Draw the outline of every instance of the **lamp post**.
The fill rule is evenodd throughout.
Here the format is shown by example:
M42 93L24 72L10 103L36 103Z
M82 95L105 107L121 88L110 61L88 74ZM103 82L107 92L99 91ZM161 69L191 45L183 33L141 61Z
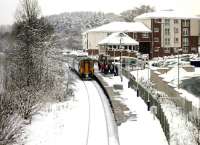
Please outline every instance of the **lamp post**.
M137 97L139 97L139 93L138 84L139 83L138 78L138 64L139 66L138 59L139 52L139 48L138 46L138 51L136 57L137 64L136 65L137 77L136 75L137 81Z
M121 70L120 74L121 82L123 81L122 72L122 50L121 45L122 37L122 33L120 33L120 53L121 51L120 56L120 72Z
M180 87L179 81L180 77L180 70L179 57L179 52L183 50L182 49L178 49L178 75L177 82L178 80L177 85L178 90Z

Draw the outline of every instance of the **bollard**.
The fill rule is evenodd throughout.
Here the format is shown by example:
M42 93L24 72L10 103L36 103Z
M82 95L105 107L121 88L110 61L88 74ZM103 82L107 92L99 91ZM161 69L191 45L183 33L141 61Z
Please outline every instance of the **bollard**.
M147 103L147 110L150 111L150 100L148 100Z
M139 89L137 89L137 97L139 97Z
M129 79L128 84L128 88L130 88L131 82Z

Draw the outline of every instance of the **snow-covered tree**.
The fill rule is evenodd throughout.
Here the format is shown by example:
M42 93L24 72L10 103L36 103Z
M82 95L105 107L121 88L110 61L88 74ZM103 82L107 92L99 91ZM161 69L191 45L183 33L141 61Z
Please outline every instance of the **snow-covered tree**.
M133 22L135 17L144 13L151 12L155 11L154 10L154 8L148 5L141 5L143 6L132 8L134 9L128 10L127 10L123 12L120 14L125 20L125 21L129 22Z

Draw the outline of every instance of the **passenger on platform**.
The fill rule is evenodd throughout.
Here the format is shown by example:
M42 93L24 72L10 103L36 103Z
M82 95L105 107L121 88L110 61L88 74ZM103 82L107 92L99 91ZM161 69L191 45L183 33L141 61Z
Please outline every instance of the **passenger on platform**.
M115 68L116 76L118 76L118 67L116 65Z

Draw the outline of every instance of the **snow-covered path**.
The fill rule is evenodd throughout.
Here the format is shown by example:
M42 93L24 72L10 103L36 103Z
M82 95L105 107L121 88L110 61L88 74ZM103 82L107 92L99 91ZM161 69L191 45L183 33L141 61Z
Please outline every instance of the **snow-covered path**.
M136 119L134 116L130 116L130 118L125 122L121 124L118 128L119 135L120 145L134 145L132 144L139 145L167 145L168 143L161 127L160 123L156 117L155 119L153 115L151 112L147 111L147 107L143 100L139 97L138 98L134 89L128 88L128 81L124 76L123 78L123 82L121 82L121 80L119 76L115 76L117 77L103 77L103 79L109 86L113 86L115 84L122 84L124 89L119 91L117 91L121 94L119 96L115 96L115 99L119 100L128 107L130 112L127 112L127 114L136 114Z
M19 141L18 145L23 145L21 144L30 145L67 145L65 144L74 145L118 145L118 139L115 131L114 124L115 126L114 119L105 96L102 91L96 83L92 81L88 81L84 83L80 80L76 80L73 87L74 89L74 98L69 101L61 103L48 104L44 109L40 111L38 115L34 116L32 123L25 128L25 133L22 138L24 142Z

